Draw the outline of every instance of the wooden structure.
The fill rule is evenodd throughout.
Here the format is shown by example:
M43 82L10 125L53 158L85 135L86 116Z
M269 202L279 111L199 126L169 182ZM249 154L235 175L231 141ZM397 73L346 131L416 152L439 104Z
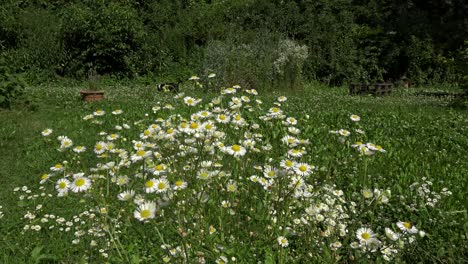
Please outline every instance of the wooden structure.
M80 94L82 95L82 100L86 102L97 101L103 100L104 98L104 91L85 90L81 91L80 90Z
M351 83L349 86L349 94L352 95L365 95L369 94L379 96L383 96L388 95L392 92L393 88L393 84L391 83L377 83L373 84L357 83Z

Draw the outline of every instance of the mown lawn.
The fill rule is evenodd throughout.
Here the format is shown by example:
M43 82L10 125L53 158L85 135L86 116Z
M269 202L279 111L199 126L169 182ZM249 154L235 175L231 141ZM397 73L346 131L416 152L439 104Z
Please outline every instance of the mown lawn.
M107 97L104 102L82 103L78 95L79 87L50 86L30 88L36 99L37 109L33 111L19 109L0 112L0 205L3 216L0 220L0 259L2 263L71 263L79 262L100 263L107 260L113 263L170 261L178 264L186 257L189 263L204 260L208 263L226 261L243 263L264 262L268 263L379 262L388 257L390 262L418 263L462 263L468 261L467 177L468 173L468 111L448 108L449 99L415 96L415 90L401 90L388 97L348 96L345 88L328 88L308 84L302 91L261 93L257 96L242 93L252 101L245 102L239 111L249 125L224 127L223 145L234 147L247 141L245 134L256 130L263 136L255 141L260 151L250 151L238 158L217 146L216 154L206 154L203 146L181 139L171 143L154 140L154 151L163 155L144 162L136 160L128 168L103 170L104 180L92 179L92 188L83 192L72 192L65 198L56 197L55 183L61 175L54 175L43 184L39 183L44 173L51 173L49 168L65 160L87 174L92 174L97 162L120 161L115 157L97 159L93 152L96 142L106 137L98 132L115 133L122 137L117 141L132 154L132 140L152 141L139 135L152 123L160 124L166 132L184 121L178 117L170 118L172 112L187 118L197 111L214 109L209 103L216 94L187 91L185 96L204 99L199 105L189 108L171 94L161 94L148 87L115 86L105 88ZM260 120L259 116L265 115L282 94L288 100L277 105L286 115L298 119L299 138L311 141L304 146L305 156L293 158L285 153L292 148L281 143L283 136L288 134L287 126L278 121ZM123 205L115 197L129 186L152 200L168 200L165 206L159 203L155 218L144 224L133 214L142 208L132 203ZM157 165L158 159L170 168L165 172L157 175L156 180L163 178L172 184L181 177L189 183L187 189L164 192L168 197L151 193L146 184L146 167ZM280 161L289 158L296 164L314 165L315 169L303 179L313 198L295 197L297 188L286 187L294 177L280 169ZM69 137L75 145L87 146L82 158L71 151L56 151L60 144L56 138L62 135ZM205 183L199 173L202 161L219 163L224 176L215 175ZM345 220L320 210L311 213L307 209L324 203L331 208L339 203L349 217ZM268 186L249 180L251 175L260 175L273 167L280 175ZM375 151L374 155L362 155L353 145L358 141L381 145L385 152ZM105 117L94 116L94 120L102 120L102 124L93 124L82 119L98 109L106 111ZM409 223L425 233L410 234L399 228L398 221ZM179 144L199 147L197 154L179 154ZM92 222L102 222L102 236L91 236ZM130 184L113 185L120 174L129 175ZM85 222L82 229L72 223L66 232L67 222L73 222L73 215ZM401 233L399 239L390 239L385 227ZM63 226L48 216L52 214L66 218ZM324 198L339 191L345 193L331 202ZM115 125L128 124L132 129L115 130ZM47 127L54 132L46 138L40 134ZM351 136L340 136L340 129L350 131ZM171 103L176 109L163 109L166 102ZM115 109L124 110L122 115L111 115ZM262 107L256 108L255 99L263 100ZM376 243L361 236L366 231ZM179 132L186 138L197 137L193 134ZM343 224L343 235L339 234L337 224ZM361 121L355 122L349 118L357 114ZM86 219L91 211L100 217ZM161 109L154 113L152 109L158 102ZM175 124L157 121L158 116ZM249 128L255 123L259 124L258 130ZM41 226L39 231L31 230L31 226ZM72 181L78 176L63 175ZM280 238L287 238L288 244L282 243ZM245 105L253 104L251 112ZM355 129L361 129L365 134L357 133ZM82 230L88 235L76 234Z

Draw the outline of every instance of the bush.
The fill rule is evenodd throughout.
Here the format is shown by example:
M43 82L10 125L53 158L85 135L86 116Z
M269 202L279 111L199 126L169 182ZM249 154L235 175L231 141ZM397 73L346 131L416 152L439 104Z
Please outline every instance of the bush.
M26 86L25 82L22 79L21 75L12 73L11 69L6 66L4 55L0 59L0 108L5 108L10 109L13 104L17 102L27 102L24 91Z
M33 8L32 7L25 10L18 15L18 21L21 32L19 36L18 47L14 50L9 50L14 60L12 62L16 69L27 72L27 77L32 81L40 81L53 78L60 69L64 58L64 53L60 36L60 21L59 17L49 10Z
M218 75L219 84L229 85L240 84L242 87L260 89L283 88L289 89L297 87L302 82L302 70L305 60L308 55L308 50L306 46L301 46L292 40L286 39L278 40L277 36L270 33L264 33L249 43L239 43L233 39L229 39L225 41L210 41L207 45L202 67L202 73L207 74L214 72Z
M138 13L129 6L113 2L107 3L104 1L85 1L82 3L73 4L63 10L62 15L63 20L62 31L65 50L67 54L66 63L64 69L66 74L79 77L85 76L89 69L95 69L100 74L108 74L131 75L135 73L135 67L131 64L132 58L140 48L140 43L144 33L142 22L139 18Z

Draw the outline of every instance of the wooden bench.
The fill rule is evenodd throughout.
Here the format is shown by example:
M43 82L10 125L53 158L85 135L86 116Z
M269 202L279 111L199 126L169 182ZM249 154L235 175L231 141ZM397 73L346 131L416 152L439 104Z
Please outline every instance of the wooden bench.
M393 84L389 83L377 83L373 84L359 83L351 83L349 86L349 94L352 95L365 95L370 94L378 96L383 96L391 94L391 93L393 89Z

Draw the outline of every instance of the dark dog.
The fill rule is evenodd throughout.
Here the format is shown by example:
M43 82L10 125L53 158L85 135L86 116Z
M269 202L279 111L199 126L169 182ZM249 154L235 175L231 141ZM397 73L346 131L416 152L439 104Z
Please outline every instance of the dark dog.
M166 92L175 92L175 93L179 92L179 84L182 82L180 81L176 83L162 83L157 85L157 90L161 92L161 91Z

